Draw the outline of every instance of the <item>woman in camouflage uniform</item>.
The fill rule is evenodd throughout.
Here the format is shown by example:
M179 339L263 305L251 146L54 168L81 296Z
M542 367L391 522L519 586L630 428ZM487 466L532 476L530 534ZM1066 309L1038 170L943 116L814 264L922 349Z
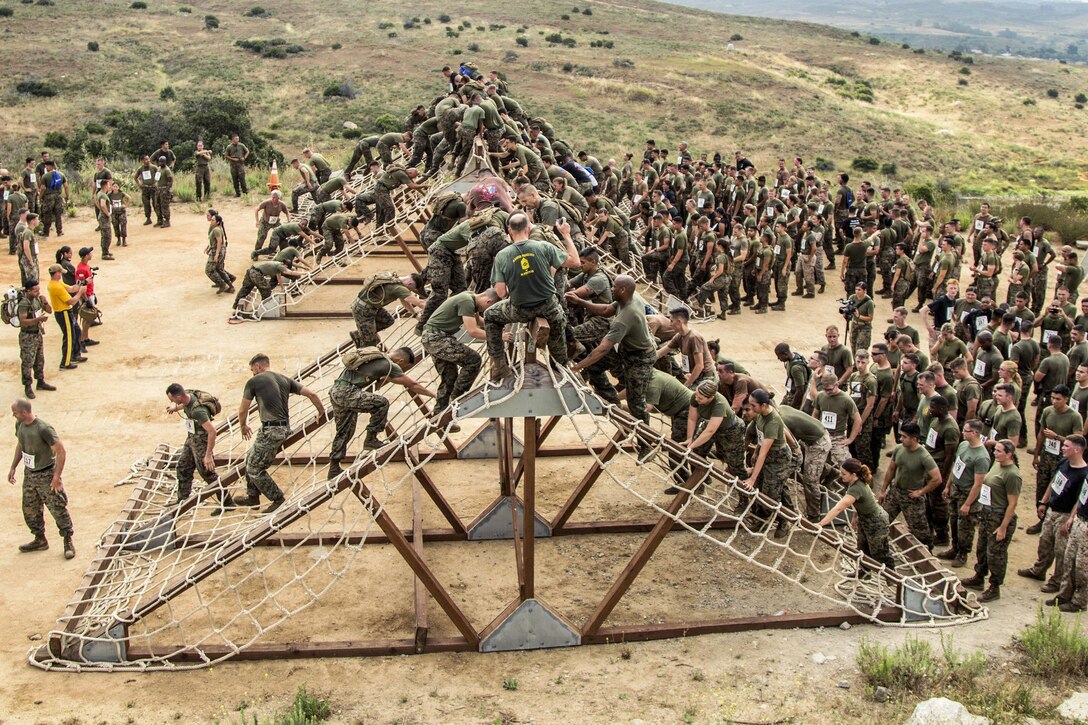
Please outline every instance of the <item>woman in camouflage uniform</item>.
M855 513L853 524L856 532L858 547L863 553L893 569L895 565L895 560L892 554L888 537L889 523L888 515L877 502L871 487L872 477L870 469L855 458L849 458L840 466L840 479L846 487L846 492L836 505L831 509L817 525L826 527L848 508L853 508Z

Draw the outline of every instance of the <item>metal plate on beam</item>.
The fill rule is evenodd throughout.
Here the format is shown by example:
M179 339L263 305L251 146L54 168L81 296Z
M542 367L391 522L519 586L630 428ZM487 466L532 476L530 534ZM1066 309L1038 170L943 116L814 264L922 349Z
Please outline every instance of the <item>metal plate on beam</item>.
M513 538L513 516L509 497L500 497L487 508L468 528L468 539L477 541L484 540L509 540ZM534 536L538 538L546 538L551 536L550 525L536 513L535 518ZM519 524L524 521L524 511L521 500L517 499L516 507Z
M175 540L174 522L175 512L169 511L147 525L136 528L128 529L121 534L120 541L122 549L128 552L144 552L172 547Z
M942 598L934 596L926 589L920 587L909 578L903 581L901 606L903 622L929 621L933 617L947 617L949 613Z
M500 622L491 626L490 633L480 641L480 652L514 651L577 646L581 640L580 634L561 617L537 599L527 599Z
M487 386L467 395L458 402L456 415L458 419L469 418L511 418L563 416L569 414L601 414L605 410L602 401L593 393L579 389L568 383L555 386L547 370L541 365L534 363L525 363L520 370L522 380L520 389L514 392L516 377L509 378L499 387Z
M127 636L123 624L117 623L107 631L106 637L100 640L84 640L80 646L80 655L83 660L91 662L107 662L120 663L127 660Z

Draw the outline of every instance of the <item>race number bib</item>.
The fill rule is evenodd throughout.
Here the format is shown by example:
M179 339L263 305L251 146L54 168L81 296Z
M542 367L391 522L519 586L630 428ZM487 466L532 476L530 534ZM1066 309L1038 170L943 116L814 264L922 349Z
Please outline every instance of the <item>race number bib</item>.
M861 399L862 397L862 382L850 382L850 395L852 398Z
M281 222L279 216L271 216L266 218L266 223L269 225L277 225Z
M153 179L152 178L152 172L149 170L144 170L142 173L142 177L145 181ZM157 175L156 173L156 177L157 179Z
M983 484L981 487L979 498L979 503L986 506L991 506L991 490L990 486Z
M957 459L953 467L952 471L955 478L961 478L966 468L966 462L961 459Z
M697 203L697 208L702 209L705 205L706 201L704 198L700 197L696 199Z
M987 326L989 322L988 318L982 317L976 317L975 324L976 331L981 331Z
M837 425L837 413L828 411L821 412L821 422L825 429L834 430Z
M780 256L781 254L781 245L777 244L776 244L773 249L775 256Z
M765 211L765 214L767 218L772 218L774 215L774 208L772 207L767 207Z
M833 366L831 365L825 365L824 370L824 374L835 374L835 370Z
M37 182L36 174L32 172L32 173L29 174L29 180L32 184Z
M156 172L154 175L154 179L156 182L160 180L161 174L161 172Z
M1070 398L1068 404L1071 409L1080 414L1080 402L1075 399Z
M787 393L793 392L792 391L792 379L788 379L785 383L785 389Z
M932 268L932 273L936 275L938 271L940 266L939 260L933 263Z
M817 215L822 216L824 212L824 204L819 204L816 211Z
M39 254L39 245L37 241L35 241L34 246L34 254L37 255Z
M938 438L938 431L934 428L930 428L927 434L926 439L926 446L931 449L936 449Z
M987 366L985 361L979 358L976 362L973 373L977 377L986 377L986 372Z
M643 198L641 194L637 194L632 197L632 201L634 205L637 205L642 198Z
M118 209L122 208L122 201L120 200L113 200L112 202L112 206L114 209Z
M195 434L195 422L190 418L182 418L183 427L187 434Z
M22 455L22 459L23 465L27 468L32 470L35 469L36 460L36 456L34 455L23 452Z
M1068 478L1060 472L1057 472L1051 484L1051 488L1056 495L1061 495L1064 491L1068 484Z
M1060 455L1061 445L1059 440L1055 438L1047 438L1044 442L1044 447L1045 451L1054 455Z
M975 227L976 231L981 231L983 230L985 225L983 221L981 220L976 220L975 223Z
M970 314L970 310L966 310L960 313L960 322L964 324L965 324L967 316Z
M1044 346L1048 344L1049 340L1054 337L1057 333L1053 330L1043 330L1042 343Z
M757 429L756 432L757 444L761 444L765 439L765 435L763 431Z
M992 428L991 429L989 435L989 440L994 441L998 440L997 439L997 433L996 429Z
M1079 503L1083 506L1088 502L1088 482L1082 486L1078 499Z
M680 366L683 372L686 374L690 372L690 362L687 356L681 354L680 359Z

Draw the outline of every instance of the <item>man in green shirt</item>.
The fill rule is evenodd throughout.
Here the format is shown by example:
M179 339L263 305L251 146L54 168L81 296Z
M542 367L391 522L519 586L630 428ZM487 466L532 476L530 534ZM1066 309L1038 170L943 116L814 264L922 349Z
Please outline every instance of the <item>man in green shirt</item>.
M875 313L875 304L873 300L867 293L867 284L863 282L858 282L854 290L854 295L847 301L853 303L855 307L853 318L847 321L850 327L849 340L849 347L852 353L856 353L860 350L868 350L871 343L872 324Z
M1048 355L1040 362L1033 378L1039 398L1039 406L1042 410L1051 404L1050 396L1052 391L1060 385L1065 386L1068 380L1070 367L1070 360L1063 352L1060 338L1054 334L1047 342ZM1039 419L1037 418L1035 427L1037 436L1040 428Z
M315 264L320 264L323 257L328 256L334 257L343 252L345 245L348 241L357 241L360 236L358 230L360 219L347 213L340 213L327 216L322 224L321 235L324 240L323 246L315 252Z
M479 326L480 317L500 299L494 290L488 290L478 295L468 291L461 291L445 299L424 324L421 339L424 349L433 359L440 380L437 395L435 414L439 416L448 408L451 401L461 396L471 388L483 363L479 354L457 339L462 329L474 339L485 340L487 335Z
M212 420L218 407L218 401L208 394L186 389L178 383L171 383L166 390L166 397L173 404L165 409L168 414L179 413L187 436L177 462L177 492L179 504L191 495L194 473L198 472L209 487L216 486L222 506L215 510L217 514L226 508L234 508L233 502L220 484L214 461L214 448L218 430Z
M655 368L646 389L645 396L647 404L670 420L670 439L681 444L686 440L687 432L689 407L694 395L693 391L685 386L673 376Z
M365 159L364 173L369 173L369 169L374 162L374 160L371 150L375 148L380 138L380 134L375 134L362 138L357 142L350 160L343 174L345 177L350 178L359 161Z
M990 456L982 442L983 423L976 418L965 422L962 432L962 440L957 446L951 467L946 476L942 494L947 506L947 513L951 526L950 548L935 554L941 560L952 560L954 569L963 567L974 546L974 536L981 510L977 499L968 504L968 497L973 487L979 486L991 467Z
M947 481L954 463L954 456L961 437L960 429L949 414L949 401L941 395L934 395L929 399L930 420L922 441L926 451L930 453L938 467L943 481ZM949 541L949 518L948 509L939 488L928 494L927 512L934 537L934 546L948 545Z
M48 509L55 521L64 542L64 558L74 559L73 526L67 507L68 499L62 480L66 459L65 447L53 427L34 415L31 403L25 399L17 399L10 407L16 421L15 432L17 443L8 476L9 483L15 485L18 466L23 465L22 509L24 520L34 537L31 542L19 546L19 551L25 553L48 549L43 511L43 506Z
M481 106L483 95L479 92L471 94L469 107L465 109L457 133L457 149L455 177L461 176L472 153L476 137L482 133L485 127L485 119L486 111Z
M110 221L111 211L111 203L108 195L110 190L110 180L103 179L101 183L106 184L94 192L94 206L100 234L100 246L103 260L111 260L115 258L109 251L112 241L112 227Z
M57 170L54 162L50 160L45 162L44 172L39 179L39 196L41 200L40 214L42 222L42 229L39 233L48 238L51 225L55 225L58 237L63 235L63 218L65 205L70 203L67 178ZM62 193L64 198L63 204L61 200Z
M141 197L145 219L144 225L152 225L151 217L155 193L155 181L154 179L155 169L152 165L150 156L145 155L142 161L142 165L138 167L133 177L137 185L141 191Z
M877 499L892 522L902 512L911 534L928 548L932 546L932 535L926 511L927 494L939 487L942 483L937 465L929 454L919 443L920 428L914 423L904 423L900 429L901 443L895 449L885 477L884 488Z
M801 444L803 451L803 459L801 480L805 501L805 516L813 521L819 520L822 501L822 493L821 482L832 446L832 441L827 431L818 420L792 407L780 405L777 409L791 435Z
M233 309L236 313L240 309L242 300L248 299L253 290L257 289L260 294L260 301L253 305L253 309L272 296L273 286L278 286L284 283L283 277L297 278L303 274L292 270L285 263L271 260L254 263L247 271L233 303Z
M835 374L839 381L839 385L844 385L853 371L854 367L852 351L846 346L840 343L840 334L836 325L829 325L825 330L826 345L821 348L828 358L828 366L824 371Z
M507 230L511 243L496 255L492 269L491 279L502 301L488 309L484 316L488 353L491 360L491 376L494 381L504 380L511 374L502 345L502 333L507 324L516 322L531 323L538 317L546 319L549 324L548 350L553 363L565 365L567 361L565 337L566 318L557 296L555 276L560 270L580 267L580 261L567 224L559 224L556 228L566 248L562 250L549 242L530 239L532 227L525 212L515 212L507 219Z
M285 501L284 493L267 471L291 431L289 404L290 394L297 394L308 398L316 411L316 422L320 424L326 420L326 412L318 395L304 386L297 380L270 370L270 358L260 353L250 359L249 366L252 376L245 384L237 418L244 440L254 439L245 461L246 495L232 499L237 506L256 507L262 494L270 500L270 505L261 512L267 514L276 511ZM247 421L251 406L255 400L258 407L261 426L255 438Z
M127 211L126 204L131 201L129 195L121 191L118 179L112 179L107 197L110 207L110 222L119 246L127 247Z
M322 154L314 152L308 148L303 150L303 157L306 158L316 177L318 184L322 184L329 180L332 172L331 166ZM345 171L345 175L350 179L350 174Z
M392 165L386 170L378 175L372 191L359 194L356 198L356 210L369 220L369 208L359 206L373 202L377 210L375 222L377 227L381 227L393 221L396 216L396 211L391 195L394 190L402 186L415 191L425 189L423 185L415 182L419 172L414 168L405 168L399 165Z
M198 203L205 199L210 199L211 181L210 163L212 156L212 151L205 148L202 140L198 140L194 154L195 192L195 198Z
M316 188L312 194L315 204L320 204L332 200L334 193L340 192L340 199L345 200L353 198L357 193L356 189L351 186L347 177L341 175L330 179Z
M973 369L973 375L979 383L983 393L983 399L989 398L993 387L997 384L999 368L1004 359L1001 353L993 346L993 334L988 330L982 330L976 337L978 348Z
M248 193L245 169L245 163L251 153L244 144L240 143L240 138L238 134L232 134L231 143L226 149L224 155L229 163L232 182L236 197L240 197L244 193Z
M350 307L357 329L350 334L357 347L376 347L380 342L378 333L394 324L394 319L386 308L388 304L399 301L401 305L409 315L416 316L424 305L418 294L424 292L424 282L421 275L414 273L404 276L400 276L394 273L378 273L366 279L360 291Z
M171 208L173 188L173 173L167 164L167 158L161 155L158 159L158 166L154 174L155 191L154 206L156 217L156 222L154 226L162 228L170 228Z
M838 379L834 374L825 373L820 379L822 391L816 396L812 415L827 430L832 442L832 446L829 456L829 463L836 468L851 455L849 449L861 428L861 417L854 400L839 388Z
M1035 502L1037 511L1043 495L1062 459L1061 447L1068 436L1081 433L1085 423L1080 413L1069 407L1070 390L1066 385L1062 384L1053 388L1049 393L1050 405L1041 410L1037 420L1036 445L1033 454L1032 466L1036 469L1036 481ZM1038 534L1041 530L1042 519L1037 523L1027 528L1027 534Z

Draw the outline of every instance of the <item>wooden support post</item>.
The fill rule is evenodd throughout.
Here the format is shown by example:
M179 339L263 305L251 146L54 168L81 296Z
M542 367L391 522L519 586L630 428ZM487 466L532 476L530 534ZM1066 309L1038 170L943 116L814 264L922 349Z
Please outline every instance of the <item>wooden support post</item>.
M527 417L524 420L524 440L522 461L524 461L523 512L523 534L524 538L523 555L525 574L525 583L521 593L522 602L535 597L535 506L536 454L538 431L537 418Z
M427 608L428 596L426 589L418 575L413 579L414 591L415 633L416 653L422 653L426 645L428 630ZM423 561L423 521L422 502L420 492L420 484L417 479L413 484L412 488L413 508L413 531L412 546L419 559Z
M414 476L423 487L432 501L456 532L467 536L467 530L462 521L442 494L435 482L420 464L417 452L414 447L409 447L406 454Z
M684 487L674 498L651 532L619 575L587 621L583 629L583 636L593 635L597 632L649 560L675 522L672 517L676 515L689 498L690 492L708 475L708 469L700 467L689 476Z

